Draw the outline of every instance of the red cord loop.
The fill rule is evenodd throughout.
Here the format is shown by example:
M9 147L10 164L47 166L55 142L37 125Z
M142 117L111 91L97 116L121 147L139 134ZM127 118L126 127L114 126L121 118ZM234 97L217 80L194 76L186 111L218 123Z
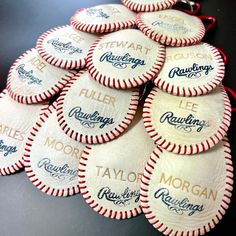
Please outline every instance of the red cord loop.
M216 22L217 22L216 18L211 16L198 16L202 21L204 23L206 31L207 32L211 29L216 26Z
M195 2L191 1L186 1L180 0L177 4L173 6L173 9L179 10L191 15L196 15L200 12L201 8L201 7L200 3Z
M234 101L235 103L236 101L236 92L232 89L227 86L224 86L225 90L230 94ZM232 107L232 112L236 112L236 107Z
M226 55L224 51L223 51L219 48L217 48L217 49L221 55L225 65L228 64L228 60L229 62L228 57L227 55Z

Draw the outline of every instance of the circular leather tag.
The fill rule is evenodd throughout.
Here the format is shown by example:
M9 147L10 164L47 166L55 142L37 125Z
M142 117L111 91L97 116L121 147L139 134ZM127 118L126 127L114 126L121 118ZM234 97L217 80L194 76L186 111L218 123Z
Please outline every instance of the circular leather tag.
M35 48L26 51L22 56L20 56L12 66L8 75L7 88L11 97L20 103L32 104L33 103L39 103L43 101L49 100L51 97L60 92L67 82L75 75L74 72L65 70L51 65L43 60Z
M71 25L75 28L82 31L94 33L102 33L116 31L122 29L131 28L135 26L135 22L136 14L128 9L124 6L120 4L103 4L105 5L100 5L93 7L85 9L80 9L72 16L71 21Z
M225 68L223 60L218 50L214 47L206 43L200 43L200 44L191 46L181 47L166 47L166 58L165 63L157 77L153 80L155 85L162 90L175 95L180 96L196 96L208 93L217 87L221 82L224 76Z
M25 171L28 177L37 188L50 195L57 196L66 196L75 194L79 192L78 181L78 169L80 157L85 145L70 138L62 131L57 121L56 106L55 101L48 109L35 123L26 142L26 148L24 154Z
M142 178L140 199L143 211L151 224L157 229L164 234L174 236L187 235L196 236L205 234L213 228L221 220L229 205L233 187L233 169L230 152L230 147L226 138L211 149L203 153L191 156L173 154L159 148L155 149L147 164Z
M145 35L156 41L165 45L172 46L184 46L191 45L199 43L205 34L205 28L202 22L199 18L177 10L170 9L156 12L144 13L138 13L136 21L138 27Z
M72 27L68 25L57 27L46 32L38 39L36 47L39 53L49 64L66 69L78 69L83 68L86 64L86 60L89 49L91 45L97 38L97 36L87 33L76 30Z
M150 39L149 39L138 30L134 29L128 29L109 34L102 37L94 43L89 51L88 58L88 66L90 75L100 83L106 86L119 89L125 89L138 86L147 82L152 79L157 75L163 64L165 59L165 50L164 46L157 43Z
M133 11L140 12L147 12L163 10L171 7L176 3L177 3L178 0L121 0L123 4L131 10Z
M1 111L0 122L0 175L6 175L14 173L24 167L23 159L24 145L26 139L35 121L41 113L43 113L47 108L47 104L29 105L21 104L11 99L6 89L0 95L0 107Z
M92 79L88 72L84 70L71 80L62 92L57 104L57 111L59 124L66 134L72 138L80 142L92 144L95 143L101 143L109 141L120 135L130 124L133 119L136 112L139 98L139 93L137 89L132 90L116 90L105 87Z
M143 114L145 126L147 131L156 144L169 151L180 154L192 154L202 152L213 147L217 143L225 136L230 124L231 112L231 108L229 100L223 86L218 87L209 94L195 97L180 97L171 95L164 92L155 87L150 93L146 99Z
M116 140L104 144L87 146L82 155L79 167L79 185L83 196L88 204L98 213L107 217L118 219L124 219L136 216L142 212L139 199L140 191L140 182L144 167L155 146L145 130L141 117L141 112L137 112L134 121L124 134Z

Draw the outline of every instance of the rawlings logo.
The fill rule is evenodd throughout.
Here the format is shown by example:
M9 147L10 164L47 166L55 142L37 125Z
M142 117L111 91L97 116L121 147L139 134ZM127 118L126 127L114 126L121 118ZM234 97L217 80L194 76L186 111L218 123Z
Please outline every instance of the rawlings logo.
M139 200L140 190L132 191L127 187L124 191L124 192L120 194L110 191L112 190L108 187L103 187L98 193L97 198L98 196L98 199L105 199L112 202L116 205L121 206L125 206L130 204L130 200L134 199L134 201L136 204Z
M192 216L195 212L201 212L204 210L203 205L199 205L191 203L188 198L178 199L173 198L170 194L168 189L166 188L160 188L154 193L154 197L155 199L159 199L166 205L169 210L180 215L182 215L185 213L183 212L188 212L188 216Z
M192 129L195 128L197 132L201 132L202 129L208 127L209 127L209 125L207 121L203 120L195 119L193 115L191 114L190 114L186 117L179 117L175 116L173 112L166 112L161 116L160 121L162 123L167 122L171 125L172 125L179 130L186 132L192 132Z
M169 74L169 78L174 78L175 76L179 77L183 76L187 78L194 78L192 79L198 78L202 76L202 73L206 75L207 75L215 68L210 65L200 66L198 64L194 63L193 64L191 67L187 68L182 68L176 67L170 70Z
M87 15L90 16L105 18L105 19L109 18L109 15L107 13L103 12L104 11L100 8L101 9L89 8L91 9L87 9Z
M1 152L5 153L2 155L5 157L9 155L18 151L16 146L9 146L3 143L5 142L2 140L0 140L0 152Z
M64 180L67 178L69 178L70 181L73 181L76 177L77 179L78 174L78 170L76 170L70 169L68 164L65 164L61 166L59 166L52 164L50 159L48 158L43 158L43 159L39 161L37 165L39 169L40 168L43 168L46 172L50 173L50 175L54 178L56 178L60 180Z
M128 53L127 53L124 55L123 56L113 55L112 52L105 52L100 58L100 62L106 61L107 62L111 63L114 67L119 69L123 69L127 68L128 65L132 65L131 68L134 69L138 66L140 65L141 66L145 65L145 61L137 58L131 57L132 56Z
M47 43L52 45L56 51L60 53L64 53L68 52L69 55L73 55L75 53L81 54L82 53L82 49L81 49L77 47L73 46L71 42L64 43L59 40L59 38L55 38L57 39L52 39L48 41L47 42Z
M183 26L176 23L172 24L159 20L157 20L152 23L153 26L158 26L165 29L165 30L169 30L177 33L186 34L187 32L191 32L191 29L189 29Z
M42 81L43 80L40 80L34 76L33 75L33 70L27 71L24 69L25 65L26 64L22 64L18 66L16 70L18 72L19 78L20 80L24 81L28 80L28 84L31 85L29 84L34 84L41 85Z
M81 107L75 107L70 111L68 115L69 117L73 117L73 116L79 121L81 125L87 128L95 128L96 124L99 124L99 128L101 129L105 127L106 126L113 124L114 122L113 118L111 118L100 116L99 112L97 111L96 111L92 113L87 113L83 112Z

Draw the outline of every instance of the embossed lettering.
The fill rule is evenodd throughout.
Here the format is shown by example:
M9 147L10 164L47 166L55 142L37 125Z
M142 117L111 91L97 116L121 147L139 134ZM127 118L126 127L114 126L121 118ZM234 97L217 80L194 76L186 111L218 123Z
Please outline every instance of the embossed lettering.
M166 185L170 186L176 189L178 189L185 192L190 193L200 198L202 197L206 199L211 199L214 201L215 201L217 197L218 191L196 184L193 184L186 180L184 180L180 178L175 177L171 175L168 176L167 174L163 173L162 172L160 179L160 183Z

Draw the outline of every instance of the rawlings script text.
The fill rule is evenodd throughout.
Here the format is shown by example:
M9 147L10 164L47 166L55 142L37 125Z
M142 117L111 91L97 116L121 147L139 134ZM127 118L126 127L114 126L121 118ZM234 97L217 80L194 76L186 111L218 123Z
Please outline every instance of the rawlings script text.
M142 66L145 65L145 61L137 58L131 57L132 56L128 53L127 53L124 55L123 56L113 55L112 52L105 52L100 58L100 62L106 61L107 62L111 63L114 67L119 69L123 69L127 68L128 65L131 65L131 68L134 69L138 66Z
M139 190L131 191L128 187L121 193L120 194L113 192L112 191L109 187L103 187L103 188L99 190L98 195L97 194L98 199L105 199L112 202L116 205L120 206L124 206L129 205L131 200L134 199L134 201L136 204L139 200Z
M38 168L43 168L46 172L50 173L50 175L54 178L58 178L56 179L63 180L68 179L71 181L77 178L78 172L78 170L76 170L70 169L68 164L65 164L60 166L52 164L50 159L48 158L44 158L38 162Z
M195 212L200 212L204 210L203 205L199 205L191 203L188 198L178 199L177 199L172 196L167 188L159 188L154 194L154 198L159 199L166 205L169 210L176 213L180 215L183 215L185 211L186 212L188 213L188 216L192 216Z
M81 125L87 128L95 128L96 124L99 124L99 128L101 129L105 127L106 126L113 124L114 122L113 118L104 117L100 115L98 111L94 111L93 113L87 113L83 112L81 107L75 107L69 112L68 116L71 117L73 117L79 121Z
M29 86L30 85L32 84L41 85L42 81L43 80L40 80L33 75L33 70L28 71L26 70L25 69L25 64L22 64L18 66L16 70L18 72L19 78L20 80L24 81L28 81Z
M3 152L3 156L5 157L9 155L10 154L17 152L17 147L15 146L10 146L5 144L3 140L0 140L0 153Z
M166 112L161 116L160 121L161 123L165 123L166 122L173 126L177 129L181 131L188 132L192 132L192 131L195 127L197 132L201 132L203 128L209 127L209 125L207 121L205 120L201 120L197 119L191 114L190 114L186 117L181 117L175 116L173 112Z
M169 74L169 78L180 77L184 77L194 79L200 78L202 75L203 74L208 75L210 71L211 71L215 68L210 65L206 65L202 66L195 63L190 67L186 68L182 68L176 67L170 70Z
M173 23L173 24L165 22L160 20L157 20L152 23L153 26L158 26L166 30L170 30L170 31L182 34L187 34L185 33L191 32L191 29L187 29L189 28L182 26L184 25L180 25L176 23Z
M47 42L47 43L52 45L56 51L60 53L64 53L68 52L69 55L72 55L76 53L80 54L82 53L82 49L81 49L77 47L73 46L71 42L64 43L59 40L59 38L55 38L57 39L52 39L48 41Z

